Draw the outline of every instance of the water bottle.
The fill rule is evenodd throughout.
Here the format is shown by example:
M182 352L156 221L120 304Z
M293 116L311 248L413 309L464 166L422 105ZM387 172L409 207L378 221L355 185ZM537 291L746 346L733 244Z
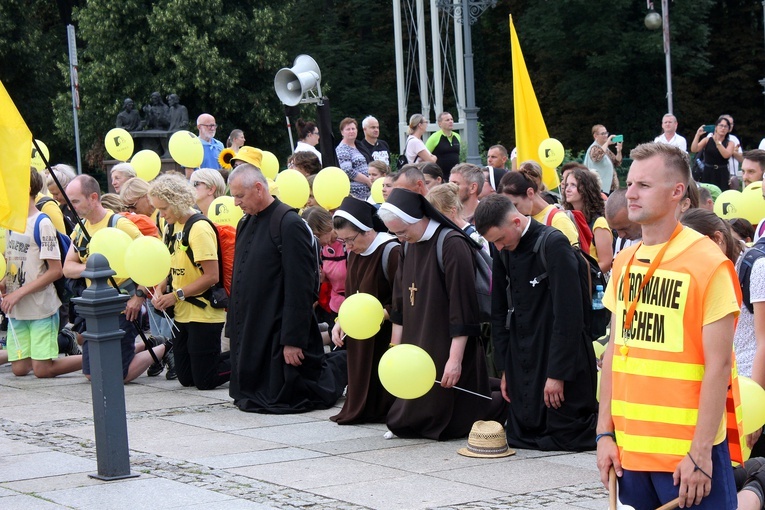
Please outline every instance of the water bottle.
M592 305L592 310L600 310L604 309L604 305L602 300L604 295L604 290L602 285L596 285L596 291L593 296Z

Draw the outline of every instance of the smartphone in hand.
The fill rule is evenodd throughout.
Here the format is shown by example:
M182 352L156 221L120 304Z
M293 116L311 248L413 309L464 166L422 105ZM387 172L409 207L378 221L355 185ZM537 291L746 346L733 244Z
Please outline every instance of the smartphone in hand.
M703 128L705 133L710 133L714 132L715 128L715 125L704 125Z
M615 135L612 140L615 143L623 143L624 136L622 135Z

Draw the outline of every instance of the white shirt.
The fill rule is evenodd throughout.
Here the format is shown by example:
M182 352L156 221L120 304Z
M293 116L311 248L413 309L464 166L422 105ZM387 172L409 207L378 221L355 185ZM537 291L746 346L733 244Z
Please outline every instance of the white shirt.
M298 141L294 152L298 152L302 151L311 152L317 156L321 164L322 162L322 156L320 152L313 146L301 141Z
M687 153L687 143L686 139L679 134L675 133L671 139L667 140L665 133L660 135L653 140L657 143L662 143L675 146L676 147Z

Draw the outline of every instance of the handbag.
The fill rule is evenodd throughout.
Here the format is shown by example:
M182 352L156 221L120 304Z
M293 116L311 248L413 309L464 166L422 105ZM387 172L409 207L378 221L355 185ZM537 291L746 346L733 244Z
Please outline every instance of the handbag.
M408 162L406 155L406 150L409 140L409 138L407 138L404 149L403 153L398 157L397 162L397 170L401 170Z

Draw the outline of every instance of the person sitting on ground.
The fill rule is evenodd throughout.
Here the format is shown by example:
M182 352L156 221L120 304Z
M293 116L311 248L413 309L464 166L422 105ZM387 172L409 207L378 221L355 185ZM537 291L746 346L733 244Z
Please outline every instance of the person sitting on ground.
M219 170L209 169L204 168L194 172L189 180L190 184L195 188L195 204L201 213L208 217L210 204L216 199L224 195L226 190L226 186Z
M30 174L30 189L28 199L26 230L22 234L9 229L5 252L5 258L9 267L13 268L0 283L1 294L0 309L8 318L7 353L14 376L23 376L32 371L37 378L47 378L76 371L82 368L82 355L75 355L58 359L59 309L61 303L53 283L62 276L62 263L56 231L50 219L41 215L35 204L35 198L44 185L42 176L32 167ZM74 336L69 336L70 341L74 343Z
M160 284L151 302L158 311L174 307L174 319L177 331L174 341L175 368L179 382L185 387L194 386L201 390L213 389L229 381L231 372L230 363L230 353L221 353L221 335L226 316L226 310L212 307L208 292L219 281L218 240L214 227L204 220L194 222L188 234L187 245L177 236L172 237L170 283L166 279ZM164 238L169 238L167 231L178 233L183 231L186 224L196 212L192 208L195 198L195 192L189 181L179 175L158 176L150 185L149 196L153 206L160 211L167 224Z
M123 382L132 381L148 369L154 361L150 353L145 350L145 344L141 343L137 345L135 341L138 332L136 325L141 317L142 306L148 294L147 288L136 286L126 279L114 278L110 285L116 284L131 296L127 302L124 312L119 315L119 327L124 333L121 339L121 348L123 375ZM91 175L79 175L68 185L67 193L77 213L83 220L83 225L90 236L109 226L113 212L104 208L100 201L101 194L98 182ZM88 248L90 240L81 232L79 224L72 233L72 242L63 267L64 276L70 279L79 279L85 270L89 254ZM113 225L134 239L141 236L140 230L128 218L119 218ZM82 364L83 374L90 380L90 370L88 342L85 338L82 347L83 357ZM167 353L166 344L158 342L152 349L156 357L161 358Z

